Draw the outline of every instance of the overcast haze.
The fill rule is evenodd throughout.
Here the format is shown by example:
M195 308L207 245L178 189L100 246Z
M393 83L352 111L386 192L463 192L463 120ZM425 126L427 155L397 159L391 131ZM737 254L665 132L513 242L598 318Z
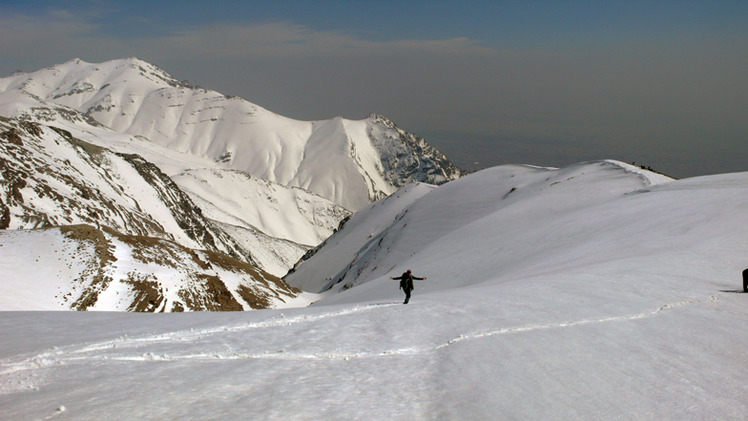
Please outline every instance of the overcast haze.
M31 71L77 58L93 63L134 56L162 67L175 77L226 94L237 95L282 115L307 121L340 116L358 120L373 112L387 116L403 129L424 136L459 165L471 169L504 163L524 163L558 166L591 159L612 158L644 165L677 177L748 170L748 1L611 2L569 1L505 2L461 1L288 1L282 2L216 1L109 2L103 1L0 1L0 77L18 70Z

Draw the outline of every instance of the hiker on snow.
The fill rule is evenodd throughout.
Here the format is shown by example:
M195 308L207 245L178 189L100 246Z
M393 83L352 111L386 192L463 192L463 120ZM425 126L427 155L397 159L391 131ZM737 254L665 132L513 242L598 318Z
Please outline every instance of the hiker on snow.
M400 280L400 288L404 291L406 296L403 304L407 304L409 301L411 295L411 291L414 290L414 285L413 280L424 280L428 278L426 277L421 278L412 276L410 268L399 277L390 277L390 279L395 280Z

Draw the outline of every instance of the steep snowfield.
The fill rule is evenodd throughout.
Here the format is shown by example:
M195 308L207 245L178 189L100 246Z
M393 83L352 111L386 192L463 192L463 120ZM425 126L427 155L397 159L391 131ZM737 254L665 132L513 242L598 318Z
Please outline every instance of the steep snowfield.
M197 202L201 203L205 215L215 221L246 227L263 227L263 232L270 236L309 246L317 245L332 234L337 227L339 221L351 214L348 210L325 199L298 188L290 188L260 179L239 171L223 170L196 169L185 171L171 178Z
M357 214L289 278L317 290L329 289L324 299L307 308L236 313L142 314L27 312L0 312L0 407L4 419L153 419L174 418L213 419L384 419L703 420L742 420L748 412L748 337L744 327L748 312L747 294L742 293L740 273L748 264L748 172L673 181L612 160L580 164L559 170L518 166L495 167L436 188L415 184ZM417 282L411 304L403 306L396 282L388 279L408 268L429 279Z
M220 167L240 170L278 184L306 189L354 211L391 193L411 181L441 183L460 176L462 172L422 139L401 130L384 117L373 115L363 120L353 121L340 118L311 122L300 121L280 116L242 99L195 87L175 79L164 71L144 61L132 58L98 63L87 63L79 59L31 73L16 74L0 80L0 115L27 118L48 122L65 120L87 130L92 126L103 125L119 133L145 138L174 151L220 163Z
M236 170L208 169L189 169L171 177L191 198L201 209L203 214L230 235L246 250L251 250L253 259L264 269L277 276L284 276L305 252L331 235L338 226L340 221L350 215L349 211L335 203L302 189L288 187L257 178Z

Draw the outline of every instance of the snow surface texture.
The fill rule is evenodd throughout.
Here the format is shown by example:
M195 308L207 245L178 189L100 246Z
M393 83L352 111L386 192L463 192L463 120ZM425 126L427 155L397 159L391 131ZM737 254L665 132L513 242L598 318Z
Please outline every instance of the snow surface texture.
M0 80L0 115L58 122L64 121L94 133L93 126L104 126L118 133L141 137L175 151L217 162L220 167L239 170L278 184L303 188L354 211L392 193L409 182L418 181L439 184L459 177L462 173L438 151L417 136L402 131L386 118L376 115L357 121L340 118L313 122L299 121L280 116L242 99L195 87L177 80L158 67L137 59L125 59L93 64L76 59L63 64L31 73L20 73Z
M0 409L3 419L229 419L525 419L743 420L748 410L748 336L744 328L748 307L740 282L748 247L748 172L673 181L616 161L600 161L557 170L519 166L494 167L437 188L416 184L356 215L291 277L301 279L306 270L315 276L302 282L327 296L310 307L256 312L161 314L21 312L0 312ZM403 305L397 282L388 279L408 268L429 279L417 282L411 304ZM326 250L349 248L346 260Z

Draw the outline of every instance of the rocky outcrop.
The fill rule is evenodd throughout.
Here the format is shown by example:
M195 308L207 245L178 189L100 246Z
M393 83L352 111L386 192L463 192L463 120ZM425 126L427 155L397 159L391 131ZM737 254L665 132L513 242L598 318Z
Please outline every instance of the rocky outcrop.
M368 119L371 123L369 130L369 136L373 144L381 151L381 160L385 178L393 185L399 188L413 182L422 182L437 185L459 178L464 175L464 171L455 165L441 152L427 143L424 138L412 133L407 132L399 128L389 118L376 114L371 114Z
M76 276L68 285L59 287L67 292L58 297L64 306L74 310L119 310L145 312L202 311L238 311L252 309L271 308L296 297L299 291L288 286L281 280L244 262L221 253L190 249L167 240L150 237L125 235L108 228L102 230L88 225L74 225L60 228L61 234L69 240L73 245L67 256L73 259L83 261ZM52 255L47 260L54 261ZM118 259L117 255L126 257Z

